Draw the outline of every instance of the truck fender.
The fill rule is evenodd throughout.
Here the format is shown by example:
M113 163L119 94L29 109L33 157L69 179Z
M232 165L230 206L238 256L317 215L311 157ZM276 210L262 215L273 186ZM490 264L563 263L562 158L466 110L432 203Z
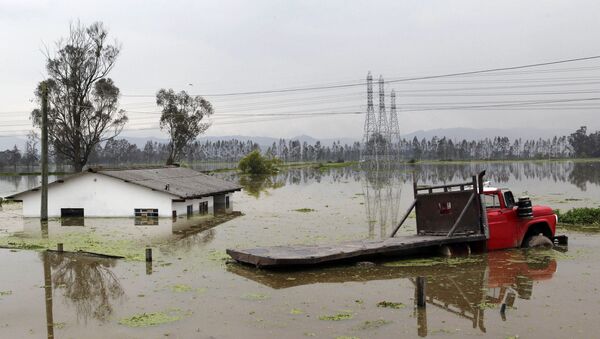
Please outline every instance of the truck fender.
M552 241L553 237L552 231L548 223L544 221L533 221L532 223L527 225L527 230L524 235L520 240L519 247L527 247L529 239L540 234L541 234Z

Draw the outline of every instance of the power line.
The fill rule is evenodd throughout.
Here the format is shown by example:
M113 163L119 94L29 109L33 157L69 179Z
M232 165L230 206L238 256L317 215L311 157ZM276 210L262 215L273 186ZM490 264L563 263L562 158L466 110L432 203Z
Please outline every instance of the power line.
M548 62L530 64L506 67L486 69L471 71L425 76L404 78L388 81L390 83L395 83L411 81L435 79L449 77L453 77L471 75L521 69L545 66L559 64L600 59L600 55L598 55L585 57L559 60ZM318 90L322 90L351 87L362 86L366 85L366 82L360 80L360 82L335 85L316 86L308 87L289 88L270 90L249 91L241 92L218 93L208 94L198 94L199 96L214 97L221 97L247 95L280 93L295 92ZM155 94L149 95L131 95L123 94L122 97L155 97Z

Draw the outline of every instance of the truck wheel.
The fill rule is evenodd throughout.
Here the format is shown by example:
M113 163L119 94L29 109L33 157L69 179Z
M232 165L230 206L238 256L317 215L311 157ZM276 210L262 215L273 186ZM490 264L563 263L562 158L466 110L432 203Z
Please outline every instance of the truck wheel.
M553 242L548 238L542 234L540 233L539 235L535 235L531 236L526 239L525 240L526 247L530 248L537 247L544 247L549 248L553 247Z

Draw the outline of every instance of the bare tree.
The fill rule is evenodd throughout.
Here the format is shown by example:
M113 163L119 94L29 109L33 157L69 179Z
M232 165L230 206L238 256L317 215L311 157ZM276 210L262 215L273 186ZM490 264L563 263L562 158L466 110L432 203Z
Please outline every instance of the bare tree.
M35 131L30 131L27 135L27 140L25 146L25 153L23 157L23 161L24 161L28 168L30 168L39 161L39 157L38 153L39 153L38 147L39 141L39 137Z
M197 138L196 137L206 131L211 124L202 122L204 118L213 114L213 109L210 102L199 96L192 97L184 91L176 93L171 89L167 90L161 88L156 95L157 105L162 108L162 113L160 121L160 128L168 133L170 138L168 147L169 153L166 163L168 166L173 164L184 154L184 148Z
M52 55L46 52L48 79L40 83L35 93L37 98L41 100L41 89L44 84L48 87L48 100L50 104L48 130L49 140L54 150L70 161L76 171L81 171L87 162L90 154L97 144L115 137L120 133L128 119L124 111L118 109L119 90L107 76L113 68L121 48L116 42L109 44L107 40L108 32L101 23L95 23L85 28L81 23L71 24L69 37L56 43L57 52ZM41 125L41 111L37 109L32 112L32 119L36 127Z

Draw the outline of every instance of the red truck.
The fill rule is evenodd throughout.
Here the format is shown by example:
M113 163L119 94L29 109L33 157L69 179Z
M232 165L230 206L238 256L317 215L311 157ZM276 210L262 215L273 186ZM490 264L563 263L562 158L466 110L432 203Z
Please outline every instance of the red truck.
M236 261L261 267L285 267L313 265L343 261L355 261L373 257L439 253L447 254L479 252L509 248L568 243L566 236L555 236L557 217L549 206L532 206L529 198L520 198L517 203L509 190L486 187L483 178L485 170L469 182L432 186L420 186L413 182L414 200L389 238L378 240L362 240L330 245L309 246L305 245L289 246L279 246L245 249L228 249L227 253ZM416 217L416 235L395 236L409 216L414 208Z
M552 245L555 237L556 226L558 218L551 208L547 206L533 206L526 204L531 209L531 213L519 216L519 207L511 191L507 189L484 187L483 199L486 208L487 222L489 230L489 238L487 242L487 246L488 250L493 250L518 247L528 247L542 245ZM526 201L529 199L523 199L520 201Z

